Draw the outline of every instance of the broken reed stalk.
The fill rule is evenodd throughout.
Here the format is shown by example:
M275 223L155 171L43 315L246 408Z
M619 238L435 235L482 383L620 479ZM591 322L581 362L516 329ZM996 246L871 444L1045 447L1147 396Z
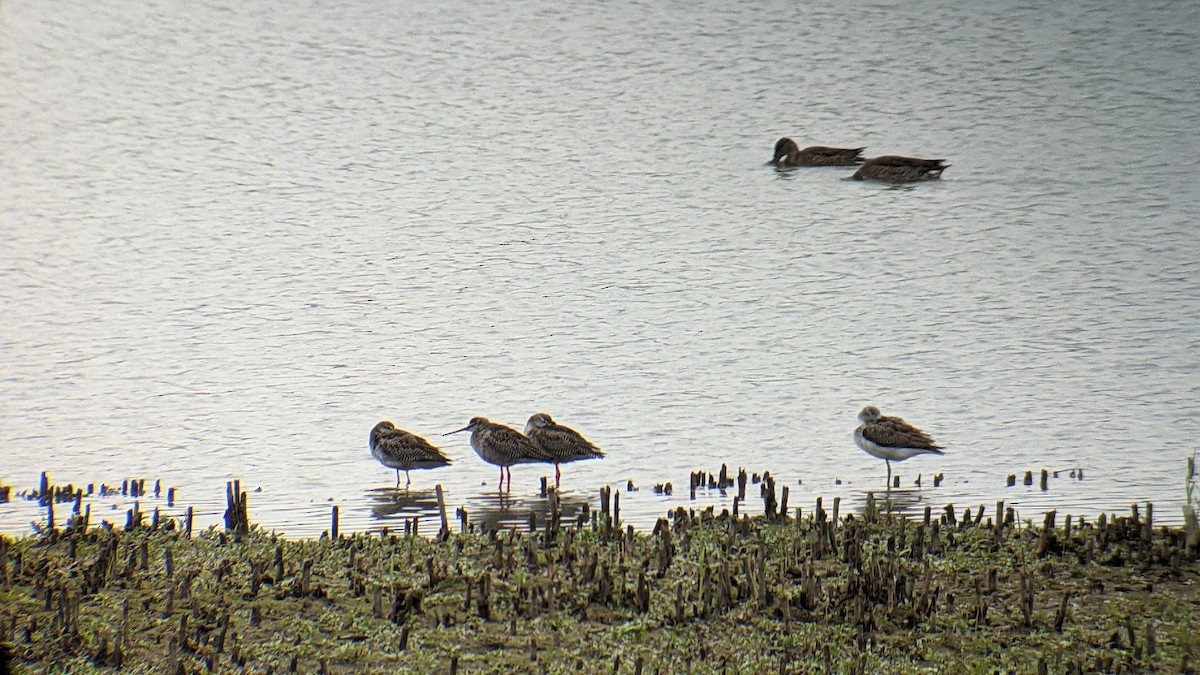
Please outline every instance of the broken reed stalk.
M619 531L620 523L620 493L618 492L613 494L613 508L612 525L613 529Z
M249 531L248 504L247 494L241 490L239 479L227 483L226 495L227 499L227 507L224 517L226 529L238 536L246 535ZM190 531L191 511L189 507L189 533Z
M1064 593L1059 605L1055 618L1054 625L1054 630L1060 633L1062 632L1067 613L1068 605L1071 595L1069 591Z

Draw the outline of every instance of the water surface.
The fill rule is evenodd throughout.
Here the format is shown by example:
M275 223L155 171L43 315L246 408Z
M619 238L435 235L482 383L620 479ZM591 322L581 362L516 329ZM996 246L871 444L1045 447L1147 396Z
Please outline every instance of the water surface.
M59 484L160 478L207 523L218 523L227 479L249 486L252 520L299 537L328 529L330 505L340 504L343 531L394 527L402 515L429 514L434 483L475 519L518 523L544 504L537 488L548 467L517 466L511 496L496 495L496 472L450 432L478 414L519 427L538 410L582 431L610 456L565 467L564 501L595 506L600 485L618 487L625 519L643 528L674 505L730 507L729 495L686 491L689 471L740 467L774 474L795 506L840 496L852 506L883 486L885 466L852 445L856 411L869 402L931 430L948 454L899 464L904 509L1007 502L1031 517L1047 508L1091 516L1153 500L1158 519L1178 520L1185 462L1200 431L1200 256L1194 243L1200 196L1194 179L1200 110L1200 4L1169 2L1123 6L1080 0L1053 7L972 2L826 3L816 8L766 0L604 3L469 2L236 3L225 0L75 3L8 0L0 11L0 390L0 481L25 491L47 470ZM763 165L780 135L808 144L867 146L867 153L947 157L945 180L904 189L844 180L849 169L774 170ZM368 456L367 433L381 418L431 438L457 461L451 469L415 473L412 493L395 493L393 474ZM0 504L0 531L23 533L43 514L34 503ZM1062 471L1049 487L1004 487L1008 473ZM131 499L102 498L95 508L122 521ZM671 481L672 497L650 489Z

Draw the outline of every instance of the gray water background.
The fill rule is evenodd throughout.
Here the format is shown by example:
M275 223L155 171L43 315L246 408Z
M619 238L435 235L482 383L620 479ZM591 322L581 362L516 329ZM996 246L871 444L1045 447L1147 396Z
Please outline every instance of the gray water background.
M343 531L401 527L398 517L432 514L435 482L478 523L514 523L546 505L537 488L547 466L516 466L512 495L498 499L495 468L476 458L463 435L440 437L478 414L518 427L536 410L577 428L607 451L607 459L564 466L563 501L575 509L609 484L620 490L623 518L642 528L673 506L730 508L730 495L706 490L688 499L690 470L769 470L800 507L842 496L844 512L884 485L885 466L852 445L857 411L868 402L930 430L948 453L899 463L901 509L1007 503L1029 518L1047 509L1091 516L1151 500L1161 521L1179 520L1185 462L1200 438L1200 187L1200 3L847 2L807 3L742 0L570 2L311 2L3 0L0 20L0 483L14 486L14 501L0 505L0 531L26 534L45 511L20 497L47 470L55 483L116 483L139 476L177 487L176 507L143 497L141 509L195 506L199 526L220 522L226 480L241 478L254 521L297 537L321 533L338 503ZM775 170L763 165L781 135L808 144L867 146L867 153L945 157L952 165L942 181L899 189L844 180L852 169ZM431 438L456 460L453 468L417 473L407 496L367 453L367 432L381 418ZM122 523L132 498L89 498L96 514ZM1007 474L1062 470L1048 487L1005 486ZM650 489L671 481L672 497Z

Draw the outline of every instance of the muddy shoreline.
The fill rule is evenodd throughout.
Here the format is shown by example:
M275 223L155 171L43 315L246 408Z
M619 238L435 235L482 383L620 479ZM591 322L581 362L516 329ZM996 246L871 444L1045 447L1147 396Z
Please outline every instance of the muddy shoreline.
M1088 522L1048 513L1040 524L1018 523L1001 502L988 513L927 512L925 518L900 517L872 498L859 513L838 514L836 504L807 510L770 502L764 489L764 508L754 514L674 509L650 532L635 532L610 505L569 519L555 513L524 528L482 532L452 518L436 537L391 532L294 540L271 535L254 526L232 490L225 526L190 532L178 519L133 518L125 528L88 526L81 515L29 538L0 538L0 634L18 673L27 670L197 672L874 672L980 671L1039 672L1192 672L1200 659L1200 561L1182 529L1154 526L1152 506L1132 507L1130 514Z

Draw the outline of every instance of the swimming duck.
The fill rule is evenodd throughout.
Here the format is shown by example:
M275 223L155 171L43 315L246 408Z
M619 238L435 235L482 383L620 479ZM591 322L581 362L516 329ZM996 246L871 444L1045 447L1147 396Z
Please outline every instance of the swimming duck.
M860 155L865 148L840 148L821 146L811 146L801 149L792 139L785 137L778 140L775 146L773 159L768 163L780 167L817 166L851 166L859 164L865 160Z
M866 160L851 177L855 180L871 179L897 183L939 179L943 171L950 166L944 159L927 159L899 156L881 156Z

